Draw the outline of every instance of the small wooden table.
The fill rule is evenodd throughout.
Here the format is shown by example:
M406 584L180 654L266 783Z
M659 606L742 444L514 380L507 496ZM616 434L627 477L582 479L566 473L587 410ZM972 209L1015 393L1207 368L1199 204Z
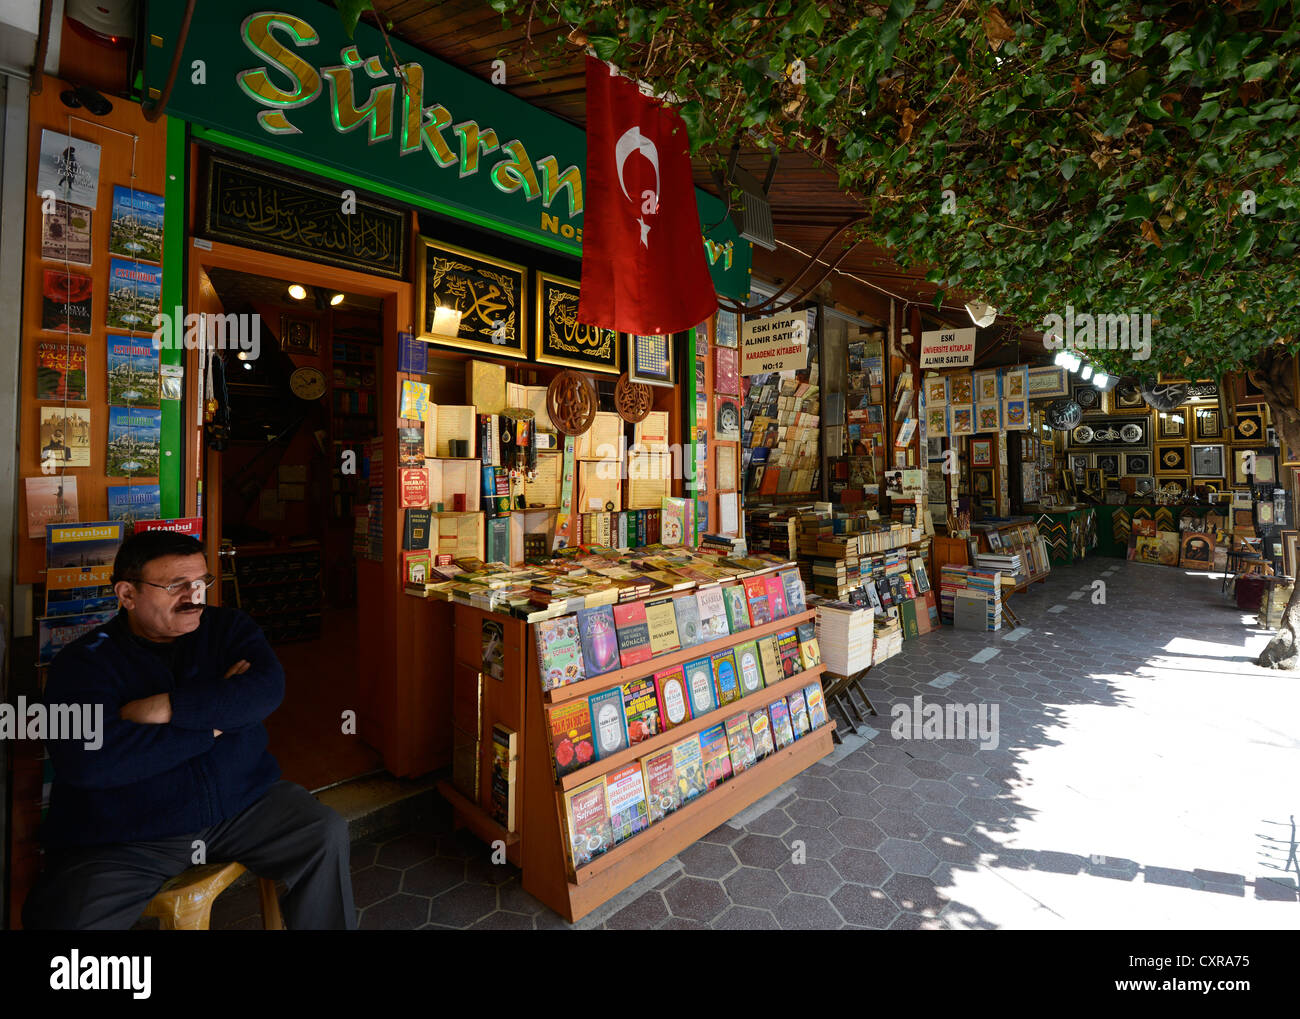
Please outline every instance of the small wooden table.
M824 694L829 701L833 701L839 708L855 735L859 735L857 723L866 724L866 718L859 709L854 697L854 692L865 701L868 715L878 714L866 692L861 688L860 683L871 667L868 666L849 675L844 675L828 671L824 673ZM835 742L843 742L836 733ZM857 722L853 721L856 715Z

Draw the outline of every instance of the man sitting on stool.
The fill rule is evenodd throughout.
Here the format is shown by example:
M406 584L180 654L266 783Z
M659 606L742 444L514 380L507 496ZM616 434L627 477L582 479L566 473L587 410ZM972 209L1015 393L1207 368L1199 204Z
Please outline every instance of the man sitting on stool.
M47 704L102 706L102 746L94 740L48 740L54 775L49 813L40 835L48 856L45 870L24 905L24 925L31 929L129 929L163 884L195 863L239 862L257 876L287 882L283 911L289 929L356 929L356 920L350 881L348 828L345 820L298 785L282 780L262 723L284 698L284 671L257 625L239 609L205 606L205 593L213 581L199 540L172 532L151 530L126 539L116 556L112 578L121 609L110 622L82 636L54 658L44 696Z

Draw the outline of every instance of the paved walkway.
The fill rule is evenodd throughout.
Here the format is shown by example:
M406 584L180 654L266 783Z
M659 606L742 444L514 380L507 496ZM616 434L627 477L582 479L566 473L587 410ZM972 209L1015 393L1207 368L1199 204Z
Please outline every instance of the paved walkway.
M1294 816L1300 814L1300 675L1257 669L1250 663L1268 638L1220 595L1217 578L1168 568L1097 559L1063 569L1013 602L1025 626L993 634L941 630L905 644L903 653L868 674L880 731L867 741L848 736L845 746L673 859L578 925L583 928L1048 928L1052 929L1295 928L1300 925ZM446 814L422 830L354 846L354 886L363 928L561 928L570 926L521 890L514 868L489 864L486 846L451 830ZM914 706L918 694L924 704L997 707L998 745L982 748L978 740L901 740L891 736L892 705ZM218 899L213 927L257 927L252 893ZM1097 580L1104 584L1104 604L1094 603ZM804 844L805 862L794 861L796 842Z

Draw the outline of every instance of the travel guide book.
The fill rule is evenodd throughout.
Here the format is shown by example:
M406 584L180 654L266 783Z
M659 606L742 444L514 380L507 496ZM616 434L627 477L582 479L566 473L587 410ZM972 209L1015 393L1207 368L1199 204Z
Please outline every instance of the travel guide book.
M67 474L26 477L24 481L26 498L27 534L28 538L41 539L45 537L47 524L60 524L76 522L79 518L78 509L77 479L75 475Z
M135 484L137 485L107 486L108 516L110 520L120 520L133 524L138 521L157 519L161 517L161 492L159 484Z
M110 477L131 476L157 477L159 473L161 410L111 406L109 412L108 448L105 473Z
M111 258L110 263L106 324L108 328L147 333L152 333L154 319L160 309L162 274L162 267L122 258Z
M139 407L160 407L159 350L154 348L150 337L126 338L109 336L107 347L107 362L109 403Z
M118 185L113 187L113 195L109 241L109 253L156 263L161 261L165 201L163 197Z

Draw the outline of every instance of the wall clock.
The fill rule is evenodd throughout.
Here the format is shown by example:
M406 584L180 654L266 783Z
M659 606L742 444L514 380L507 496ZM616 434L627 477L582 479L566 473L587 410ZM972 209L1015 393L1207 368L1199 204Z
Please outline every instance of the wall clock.
M308 401L316 400L324 395L326 387L325 377L321 371L315 367L305 366L296 369L290 377L289 383L291 391L297 398Z

